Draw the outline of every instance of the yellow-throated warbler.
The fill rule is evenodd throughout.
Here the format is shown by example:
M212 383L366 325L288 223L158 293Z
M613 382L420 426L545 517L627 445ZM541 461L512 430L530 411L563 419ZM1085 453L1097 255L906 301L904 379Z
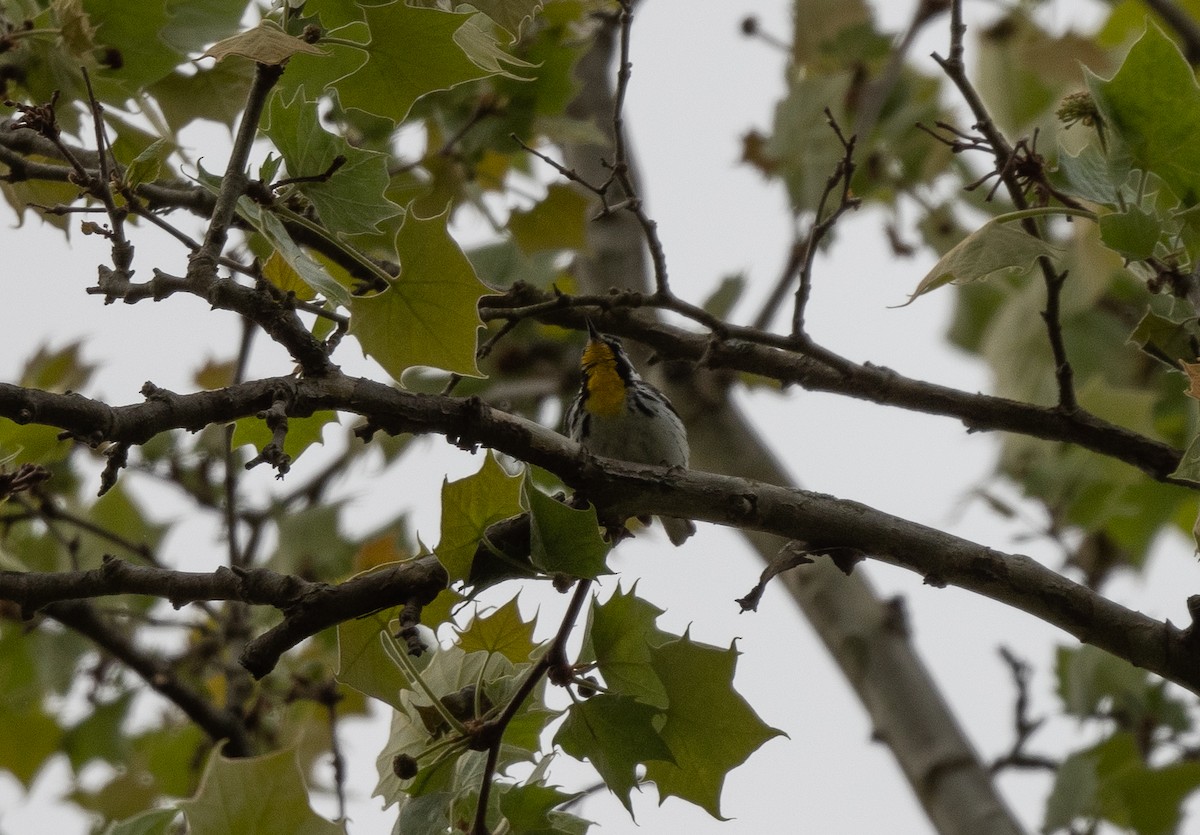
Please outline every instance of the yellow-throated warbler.
M592 454L636 463L685 468L689 465L689 449L685 427L671 403L663 393L639 376L617 338L602 334L589 322L589 340L581 355L581 386L565 416L565 432ZM680 546L696 529L690 520L664 518L662 522L672 543Z

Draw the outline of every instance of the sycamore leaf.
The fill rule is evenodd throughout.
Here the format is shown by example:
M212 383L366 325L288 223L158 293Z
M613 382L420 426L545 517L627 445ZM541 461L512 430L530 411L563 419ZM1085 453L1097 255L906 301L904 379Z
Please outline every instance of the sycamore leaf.
M1179 371L1181 366L1200 355L1200 334L1195 317L1178 322L1148 310L1132 331L1128 341L1136 345L1145 353L1163 363L1174 371ZM1191 397L1200 396L1200 391L1195 382L1195 376L1200 374L1200 365L1196 369L1196 375L1189 373L1192 384Z
M339 158L344 161L329 177L318 181L300 183L296 186L312 203L323 224L333 233L358 234L380 231L380 223L401 214L403 209L383 196L389 184L386 155L353 147L342 138L321 128L317 102L303 99L302 91L298 91L287 103L279 95L273 98L267 112L268 126L265 131L284 158L290 177L315 177L329 170Z
M492 23L486 15L478 14L470 17L464 25L454 32L453 39L472 61L492 74L521 81L527 80L504 69L505 64L522 68L531 68L535 66L504 51L494 36Z
M911 304L916 298L942 286L952 283L963 283L984 279L1002 270L1013 269L1023 274L1030 269L1039 257L1052 257L1057 251L1055 247L1024 232L1019 226L1000 217L989 221L969 235L941 257L921 281L908 300L901 307Z
M179 802L193 835L328 835L345 835L345 827L316 815L310 807L307 789L294 751L286 750L263 756L229 759L216 750L209 759L196 794L191 799Z
M682 638L651 649L651 664L664 686L668 701L666 720L659 733L674 757L673 763L654 759L646 765L646 778L656 783L661 797L676 796L700 806L715 818L722 819L719 802L725 776L765 742L784 733L766 725L733 687L733 677L738 651L732 646L727 650L695 642L685 634Z
M1175 470L1170 476L1196 484L1200 484L1200 433L1193 435ZM1189 387L1185 394L1194 399L1200 399L1200 363L1193 363L1180 360L1179 365L1188 378Z
M1170 474L1170 478L1177 478L1191 483L1200 485L1200 433L1192 437L1175 470Z
M636 585L627 592L617 589L605 603L592 602L580 658L581 662L595 662L609 690L614 693L635 697L640 701L660 707L666 707L666 696L663 686L651 664L651 648L665 643L677 637L658 628L655 621L664 611L636 595Z
M305 251L294 241L281 220L273 212L265 210L245 196L238 200L238 213L266 238L288 265L313 289L340 305L345 306L350 302L349 291L333 277L326 268ZM199 167L199 182L215 194L219 192L219 180Z
M518 476L510 476L503 469L493 455L488 453L477 474L452 482L444 481L441 496L441 539L435 551L439 561L447 569L451 582L468 579L475 550L486 529L491 525L521 512L520 494L522 479Z
M447 90L466 82L496 74L470 59L455 35L473 16L410 6L402 2L367 6L363 10L370 33L370 41L360 44L361 64L332 83L343 107L359 109L396 122L403 120L417 99L435 90ZM348 31L360 32L355 24L349 24Z
M328 501L323 504L318 504L280 514L277 518L278 542L268 562L268 567L283 573L297 573L314 580L330 581L344 579L349 572L357 547L341 534L339 522L341 501Z
M393 609L339 623L337 627L338 651L337 681L401 710L400 692L412 686L403 672L389 656L383 647L381 633L388 629ZM421 667L421 660L414 658L414 663Z
M1106 154L1091 142L1074 153L1060 143L1055 178L1065 184L1073 194L1095 203L1115 207L1123 201L1127 203L1137 202L1138 196L1130 183L1128 157L1120 154Z
M244 57L261 64L272 65L280 65L299 52L314 55L325 55L324 51L313 45L286 32L273 21L264 19L253 29L245 31L224 39L212 45L200 58L213 58L220 61L232 55Z
M746 287L746 277L744 273L737 273L723 277L718 285L709 295L701 305L705 311L719 318L726 318L740 299Z
M145 182L151 182L157 179L160 175L162 165L170 154L172 147L165 139L158 139L139 153L125 170L124 175L124 183L127 187L132 188Z
M466 376L481 377L475 358L477 332L482 323L477 310L478 298L491 291L478 278L470 264L446 228L446 215L426 220L410 212L395 239L402 272L384 291L372 296L353 298L349 305L351 312L350 333L359 340L365 355L372 357L398 382L404 371L415 366L430 366Z
M121 57L120 66L102 68L97 74L100 79L127 86L129 91L150 84L164 77L186 60L185 54L162 39L161 33L170 23L170 11L167 3L140 3L135 14L131 14L128 4L119 0L83 0L83 10L95 27L94 40L100 47L118 50Z
M43 346L24 365L19 382L20 386L56 392L79 391L87 386L96 367L83 361L81 342L75 342L55 351ZM0 417L0 461L11 456L18 456L21 462L47 464L63 459L70 451L73 443L59 438L60 430L54 427L33 422L21 424Z
M466 0L466 5L472 6L484 14L512 35L515 39L520 33L521 27L524 21L533 17L543 6L545 0Z
M1065 761L1057 774L1054 787L1047 801L1043 831L1052 832L1069 827L1075 819L1108 821L1120 828L1144 835L1169 835L1177 830L1184 799L1200 785L1200 763L1182 762L1156 768L1147 766L1132 735L1121 731L1087 750L1074 754Z
M523 252L528 255L541 251L568 250L584 250L587 246L586 236L587 212L590 202L587 198L569 185L557 184L550 186L544 199L526 212L513 212L507 226Z
M632 815L631 792L638 782L636 771L637 765L653 760L673 762L674 758L654 725L663 713L660 709L627 696L603 693L574 703L568 711L567 718L555 736L554 743L572 757L590 762L610 789Z
M534 565L550 574L563 573L570 576L591 579L611 572L604 561L612 545L601 536L595 508L574 509L542 492L534 486L531 473L527 471L522 493L530 510L530 532L531 558Z
M296 270L292 268L278 250L274 250L261 267L263 278L271 284L286 293L293 293L299 299L306 301L312 301L316 296L316 292L311 285L304 281Z
M211 66L198 68L187 74L176 72L168 75L153 84L146 92L158 104L169 127L176 133L197 119L207 119L232 127L242 113L254 72L253 64L246 62L224 62Z
M525 833L541 835L569 835L579 830L572 822L581 820L568 814L554 811L560 806L579 796L579 793L569 794L551 786L528 784L514 786L504 792L500 799L499 806L509 826L508 832L518 835Z
M1130 50L1118 71L1108 81L1088 72L1087 83L1107 127L1122 138L1135 166L1158 174L1184 204L1191 205L1200 197L1200 149L1194 139L1200 131L1200 90L1193 71L1175 43L1156 25L1151 24Z
M476 614L466 628L458 631L458 644L465 651L469 652L481 650L502 655L515 663L527 662L537 645L533 639L534 622L523 621L515 597L484 616Z
M1102 243L1128 260L1144 260L1154 254L1155 247L1163 233L1161 220L1134 204L1123 211L1100 216L1098 224Z

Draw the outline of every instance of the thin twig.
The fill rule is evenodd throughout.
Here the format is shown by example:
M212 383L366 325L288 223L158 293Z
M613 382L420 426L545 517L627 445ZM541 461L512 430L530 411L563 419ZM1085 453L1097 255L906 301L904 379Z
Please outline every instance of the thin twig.
M861 202L858 198L851 197L850 189L855 166L853 159L856 137L845 137L831 111L827 106L824 111L828 124L835 134L843 149L843 155L834 171L827 180L817 207L803 250L804 255L800 272L793 313L791 334L792 338L806 343L811 342L805 331L805 311L811 292L811 275L818 247L844 213L859 206ZM839 203L825 216L826 205L831 195L839 188L840 183Z
M44 610L48 616L78 632L127 666L143 679L149 686L180 708L188 717L214 741L227 740L223 751L229 757L242 757L251 753L250 741L245 727L241 720L230 711L220 708L181 682L168 665L135 646L130 638L98 615L90 604L82 601L64 601L48 605Z
M944 58L935 53L933 57L956 87L976 120L974 127L986 142L994 158L994 170L1018 211L1029 207L1014 163L1015 151L996 125L980 96L967 77L963 60L965 27L962 14L962 0L951 0L951 10L949 58ZM1047 306L1043 316L1052 353L1058 390L1058 407L1069 414L1078 409L1073 380L1073 370L1067 357L1060 318L1059 296L1067 273L1058 273L1049 258L1042 255L1037 260L1047 291ZM1028 234L1041 239L1042 235L1035 221L1028 218L1020 222Z
M619 210L629 211L636 219L642 230L653 267L656 295L664 299L673 298L668 282L668 273L665 252L657 230L657 224L646 211L635 184L628 153L628 142L624 127L624 104L631 76L630 45L632 21L632 0L619 0L621 9L618 15L619 37L619 62L611 125L614 156L611 163L604 163L609 170L609 175L601 184L590 182L571 169L529 146L515 134L510 134L511 138L523 148L551 166L562 176L582 186L600 199L602 217ZM612 195L614 185L619 186L620 198L614 202Z
M580 579L576 581L575 591L557 632L546 651L538 660L529 672L500 715L486 724L479 734L489 742L487 758L482 778L472 835L492 835L485 822L491 785L494 778L504 731L543 677L549 675L551 682L561 683L570 679L565 652L566 643L591 589L591 580Z
M1029 714L1029 690L1030 666L1007 648L1002 646L998 651L1009 668L1016 691L1016 698L1014 706L1014 722L1015 738L1010 751L995 760L990 767L991 773L997 773L1006 768L1057 770L1061 764L1044 756L1029 754L1024 748L1043 723L1045 719L1030 719Z

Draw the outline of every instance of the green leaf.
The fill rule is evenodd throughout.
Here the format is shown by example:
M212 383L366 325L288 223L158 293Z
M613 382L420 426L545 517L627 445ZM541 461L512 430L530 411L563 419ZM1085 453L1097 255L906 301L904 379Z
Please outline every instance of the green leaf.
M454 40L474 63L493 74L521 81L527 80L505 69L504 65L522 68L532 68L533 65L506 52L494 35L494 27L486 15L480 14L471 17L453 35Z
M1130 50L1116 74L1109 81L1087 72L1088 86L1108 128L1122 138L1136 166L1157 173L1185 205L1193 205L1200 196L1200 149L1194 139L1200 132L1200 90L1191 67L1174 42L1156 25L1151 25Z
M282 513L276 520L278 527L278 545L269 560L269 567L283 573L297 573L304 577L326 581L341 580L349 574L357 547L340 533L339 521L341 506L340 502L327 502L296 511Z
M1151 678L1149 674L1126 661L1090 645L1082 645L1076 648L1059 647L1056 656L1056 669L1059 695L1067 713L1082 718L1118 713L1134 726L1163 725L1177 732L1187 728L1186 711L1182 703L1168 696L1161 680Z
M629 696L600 693L588 699L575 702L568 711L567 718L555 736L554 743L572 757L590 762L610 789L632 815L631 792L638 782L636 766L653 760L675 762L671 752L659 734L656 723L664 714L659 708L640 702Z
M131 14L126 0L84 0L83 6L91 21L97 28L95 39L99 45L116 50L120 56L119 65L101 69L97 74L100 80L117 83L122 89L130 92L163 78L185 60L185 56L164 41L160 34L169 22L167 3L148 3L139 5L138 14Z
M442 491L441 537L435 552L453 582L468 579L477 545L490 525L522 512L520 500L522 477L507 475L492 453L487 453L479 471L474 475L452 482L444 481Z
M343 233L350 235L379 232L383 222L402 214L402 208L386 198L384 194L389 185L386 155L354 148L341 137L324 130L321 126L317 102L302 97L302 91L298 91L288 102L278 95L272 98L267 114L269 124L265 132L285 159L289 177L315 177L328 171L338 157L345 161L328 179L295 185L311 201L323 224L334 234Z
M312 444L323 444L322 434L325 426L339 423L338 414L332 411L318 411L308 416L288 418L286 435L282 449L294 463ZM234 449L244 445L251 445L256 451L260 451L273 440L273 432L267 425L266 421L255 416L249 416L235 421L231 445Z
M1076 195L1094 203L1115 207L1123 203L1135 203L1137 195L1129 186L1129 174L1128 159L1122 154L1106 154L1094 143L1088 143L1074 155L1060 144L1055 179Z
M466 628L458 631L458 644L465 652L482 651L500 654L517 664L528 661L537 644L533 640L534 622L523 621L518 606L518 598L514 598L484 616L476 614Z
M277 250L271 253L261 267L263 278L279 289L286 293L294 293L297 298L307 302L316 299L316 293L287 262Z
M320 263L297 245L280 219L272 212L259 209L246 198L240 198L238 211L267 239L286 262L309 286L340 306L348 306L351 301L350 294Z
M519 282L546 289L564 276L563 270L556 266L557 253L546 251L540 252L530 257L525 255L511 238L471 249L466 253L478 275L486 275L490 284L498 288L508 288Z
M700 806L715 818L721 819L720 796L725 776L765 742L783 732L766 725L733 687L733 677L738 651L732 646L727 650L694 642L685 634L681 639L650 649L651 664L664 686L668 700L666 720L659 733L674 757L673 763L653 759L646 766L646 778L655 782L662 797L676 796Z
M466 82L496 74L471 59L455 37L473 16L432 9L412 7L401 1L388 4L369 6L363 10L370 33L370 40L360 46L361 62L356 69L333 82L342 107L354 108L398 122L404 119L417 99L435 90L447 90ZM359 31L356 24L350 24L355 32Z
M294 752L286 750L263 756L229 759L216 750L208 760L200 786L193 798L178 803L186 817L191 835L334 835L346 833L344 825L331 822L315 814L309 804L308 792Z
M66 731L63 736L62 745L76 773L94 759L113 761L127 761L128 737L122 727L133 697L132 692L127 692L109 702L96 705L90 714Z
M520 33L521 26L525 20L530 19L542 8L545 0L468 0L469 4L473 6L511 34L515 39Z
M158 139L138 154L125 171L124 178L125 185L129 187L135 187L145 182L151 182L159 178L162 166L171 152L171 145L164 139Z
M396 245L401 264L401 274L382 292L373 296L353 298L350 303L351 316L350 333L357 337L366 355L372 357L398 382L406 369L416 366L428 366L472 377L481 376L475 360L477 330L483 325L476 308L479 298L492 291L477 278L468 260L448 233L445 215L427 220L416 217L410 211L396 238Z
M531 557L534 565L550 574L562 573L575 577L594 579L600 575L612 573L605 561L611 546L601 535L595 508L589 505L586 509L574 509L537 489L532 480L532 475L527 471L523 489L523 496L530 509Z
M1001 217L992 219L965 238L939 259L918 285L904 306L911 303L918 297L947 284L982 280L1002 270L1013 270L1021 274L1028 272L1039 257L1053 257L1058 250L1047 243L1024 232L1018 225Z
M1076 818L1091 815L1096 806L1096 796L1099 784L1093 757L1078 753L1070 756L1062 764L1056 774L1054 784L1046 803L1042 831L1048 833L1067 828Z
M177 133L195 120L207 119L231 128L243 110L254 72L253 65L246 62L223 62L210 67L200 67L190 74L172 73L151 85L147 92L158 105L171 130Z
M582 251L587 249L586 229L588 221L587 214L591 201L570 184L556 184L549 187L545 198L529 210L512 212L507 226L523 252L528 255L543 251L572 250Z
M677 637L659 629L656 624L657 617L664 611L636 595L636 584L627 593L618 588L605 603L592 602L580 658L581 662L595 662L609 690L615 693L634 697L643 702L662 708L666 708L667 698L662 683L651 665L651 649Z
M719 318L726 318L740 299L745 289L746 283L746 277L743 272L723 277L718 285L703 302L702 307L705 311Z
M1159 219L1134 204L1124 211L1100 216L1099 223L1101 238L1104 244L1129 260L1144 260L1154 254L1155 247L1163 233L1162 225Z
M1191 483L1200 485L1200 433L1193 435L1176 468L1169 477L1180 479Z
M167 0L166 4L170 15L170 21L160 35L169 44L184 52L195 52L214 42L235 34L239 31L249 0Z
M325 51L295 36L289 34L272 20L264 19L254 28L234 35L213 44L200 58L214 58L219 62L230 56L240 56L260 64L280 65L301 52L324 57Z
M28 789L46 761L61 751L62 732L56 720L36 702L19 707L0 705L0 735L4 740L3 752L0 752L0 771L8 771Z
M115 533L135 547L143 547L150 553L156 550L171 526L167 524L152 521L126 488L124 481L119 481L116 485L96 500L88 510L87 517L98 529ZM80 535L80 552L98 565L102 553L113 551L114 543L108 538L89 531Z
M787 97L776 107L772 134L765 148L766 156L782 176L787 187L793 208L797 213L815 211L825 190L828 178L843 157L844 150L828 123L823 111L828 106L837 117L852 82L851 72L847 71L829 75L796 74L796 80L790 85Z
M337 624L338 653L337 680L396 709L401 709L400 691L412 686L409 680L384 649L381 640L383 632L388 629L393 610L387 610ZM414 665L422 666L421 660L414 658Z
M1141 835L1169 835L1177 830L1183 801L1200 786L1200 762L1175 763L1159 768L1147 767L1132 734L1121 732L1085 751L1073 755L1063 764L1047 804L1044 831L1051 832L1066 828L1076 819L1093 820L1101 819Z
M509 831L516 835L553 835L575 831L562 828L556 818L555 808L579 796L579 793L569 794L554 787L534 784L525 784L512 787L504 792L499 801L499 807L510 827Z
M1142 351L1158 360L1175 371L1180 371L1180 360L1191 362L1200 357L1200 330L1194 317L1190 317L1183 321L1175 321L1148 309L1130 335L1129 342L1137 345Z

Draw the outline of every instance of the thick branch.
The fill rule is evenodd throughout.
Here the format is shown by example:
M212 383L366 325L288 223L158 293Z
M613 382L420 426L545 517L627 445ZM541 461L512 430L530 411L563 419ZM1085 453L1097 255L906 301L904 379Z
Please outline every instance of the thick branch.
M1200 657L1186 645L1177 629L1126 609L1022 556L1007 555L853 502L752 481L691 471L683 473L607 462L602 466L580 455L578 447L557 433L474 400L414 394L362 379L328 378L296 381L293 403L302 415L321 408L357 412L387 432L441 433L462 447L487 446L549 470L585 494L605 512L625 516L650 514L696 519L803 540L812 548L844 546L913 570L937 585L954 584L1027 611L1087 641L1200 693ZM61 426L80 436L139 443L160 431L226 422L265 407L276 379L222 389L116 408L76 395L57 395L0 385L0 414L7 413L13 389L34 404L41 422ZM315 605L256 641L268 658L340 618ZM264 670L248 647L246 661L256 675ZM374 589L377 581L362 581Z
M336 586L306 581L265 569L233 570L223 567L211 573L179 571L134 565L109 556L99 569L53 573L0 571L0 598L18 603L28 616L42 608L59 620L61 611L76 612L66 601L126 594L148 595L167 600L177 607L196 601L225 600L271 606L284 612L284 621L248 643L242 658L244 666L258 678L270 671L282 653L304 639L328 627L380 609L412 602L422 606L432 600L449 582L444 570L431 556L359 576Z

